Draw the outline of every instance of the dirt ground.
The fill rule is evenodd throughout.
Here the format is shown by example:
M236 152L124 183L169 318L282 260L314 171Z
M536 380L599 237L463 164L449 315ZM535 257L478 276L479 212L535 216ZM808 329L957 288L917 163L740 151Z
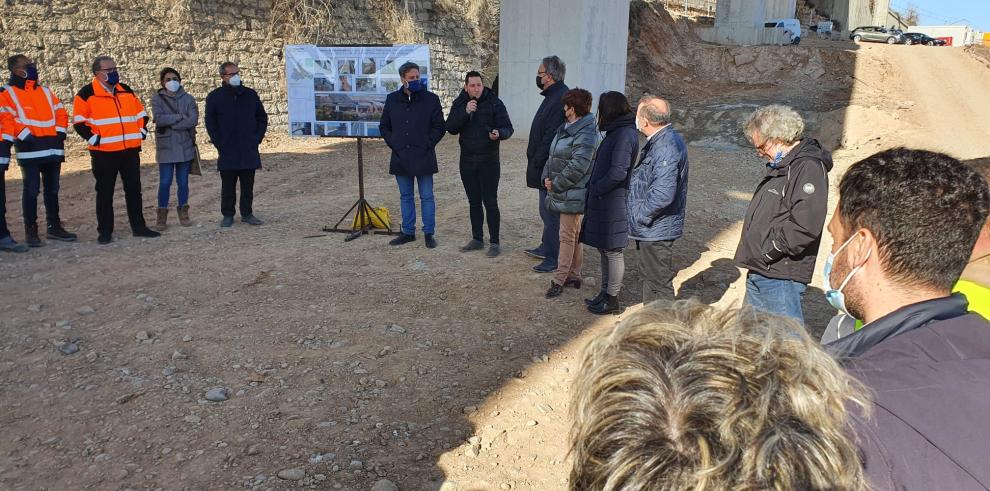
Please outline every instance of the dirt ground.
M542 297L550 277L529 270L535 263L520 251L535 244L540 231L535 191L524 187L525 141L518 139L504 143L501 191L503 256L495 259L457 250L469 237L467 205L458 175L456 139L448 136L438 148L442 169L436 180L439 249L427 250L421 242L390 248L387 236L366 236L345 244L341 235L324 233L356 199L355 143L350 140L292 140L272 135L264 148L265 169L257 177L255 210L267 224L219 229L217 174L191 178L193 227L171 226L160 239L134 239L128 235L122 193L117 196L117 241L104 247L96 244L93 182L85 155L74 155L65 166L62 182L63 221L81 236L79 243L54 243L25 254L0 254L0 489L370 489L378 479L390 479L402 490L564 489L567 476L568 389L580 350L587 338L622 319L587 314L581 300L596 293L597 253L586 248L586 287L550 301ZM847 112L848 149L837 152L832 187L851 162L897 142L946 149L963 158L990 154L990 143L978 132L976 115L989 113L986 68L957 50L861 45L852 94L882 106L890 119L877 119L877 107ZM685 237L676 244L677 294L722 306L740 302L742 274L731 262L746 205L764 170L752 151L690 147L691 173ZM387 172L387 148L374 140L366 146L368 199L398 215L398 192ZM818 333L833 312L823 300L817 275L804 300L809 329ZM22 239L19 174L14 166L7 174L8 218L16 239ZM635 311L640 293L636 251L629 249L623 303ZM158 173L150 164L143 171L145 216L152 220ZM205 393L216 387L227 388L228 400L209 403ZM63 354L66 342L75 343L79 352Z

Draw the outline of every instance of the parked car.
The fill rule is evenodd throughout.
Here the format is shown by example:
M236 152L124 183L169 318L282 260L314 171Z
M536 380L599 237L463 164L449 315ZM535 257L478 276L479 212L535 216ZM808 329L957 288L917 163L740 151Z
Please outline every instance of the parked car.
M888 44L899 44L904 42L905 37L899 30L891 30L885 27L875 26L863 26L853 30L850 35L850 39L856 42L866 41L873 42L884 42Z
M919 45L936 46L940 40L937 40L923 33L914 33L911 32L903 34L905 39L904 44L909 45ZM941 41L942 45L944 45L944 41Z

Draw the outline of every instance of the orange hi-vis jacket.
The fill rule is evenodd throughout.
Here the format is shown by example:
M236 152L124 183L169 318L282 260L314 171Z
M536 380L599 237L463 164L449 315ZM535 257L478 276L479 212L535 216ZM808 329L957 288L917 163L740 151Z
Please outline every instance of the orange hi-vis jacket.
M94 78L92 83L83 87L75 97L73 107L73 121L76 132L88 142L90 152L114 152L140 148L147 134L146 126L149 119L144 107L140 100L130 87L121 83L116 84L113 92L108 92L100 81Z
M7 148L6 158L9 158L9 146L14 146L20 164L55 162L64 162L64 141L68 124L68 115L62 103L50 88L39 85L33 80L12 80L11 84L0 87L0 136Z

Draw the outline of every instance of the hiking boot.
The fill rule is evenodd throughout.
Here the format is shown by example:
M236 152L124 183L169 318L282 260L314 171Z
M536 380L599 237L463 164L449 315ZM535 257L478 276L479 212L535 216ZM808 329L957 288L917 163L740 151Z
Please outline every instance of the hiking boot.
M552 262L545 260L532 268L534 272L541 273L550 273L556 271L558 265L554 262Z
M546 291L545 296L547 299L552 298L559 297L562 293L564 289L562 285L559 285L551 281L551 284L548 290Z
M25 224L25 240L26 244L30 247L40 247L44 245L39 236L38 227L36 223L34 224Z
M187 227L192 225L189 215L189 204L183 205L177 208L177 212L181 227Z
M252 214L241 218L241 222L256 226L264 224L264 222Z
M27 252L30 248L26 245L17 243L10 235L0 238L0 251L5 251L19 253Z
M425 243L426 247L431 249L436 248L438 244L434 237L434 234L424 234L425 238Z
M578 277L570 277L565 280L564 287L572 287L576 289L580 289L582 285L582 279Z
M98 242L100 245L104 245L108 244L113 241L112 234L100 234L98 237Z
M132 230L132 235L135 237L153 238L160 237L161 234L145 226L145 227L140 228Z
M156 223L154 228L159 231L164 231L167 227L167 219L169 208L158 208L157 210Z
M73 233L66 231L60 221L55 223L48 224L46 232L46 236L48 239L68 242L72 242L77 240L77 235Z
M621 312L621 308L619 304L618 297L606 294L603 302L596 304L590 305L587 307L588 311L598 315L613 314L617 314Z
M389 242L389 245L396 246L401 245L412 242L416 241L415 235L406 234L400 232L400 234Z
M470 240L465 246L462 246L460 250L463 252L466 252L480 250L484 248L484 244L482 240L474 239Z
M545 253L539 247L535 247L537 248L523 250L525 254L533 258L544 260L546 259Z
M595 297L588 299L584 299L584 303L589 306L595 305L604 302L606 295L606 291L600 291Z
M488 251L486 253L486 257L493 258L498 257L501 253L501 249L499 243L490 244Z
M232 216L223 216L220 225L220 227L226 228L231 227L234 223L234 217Z

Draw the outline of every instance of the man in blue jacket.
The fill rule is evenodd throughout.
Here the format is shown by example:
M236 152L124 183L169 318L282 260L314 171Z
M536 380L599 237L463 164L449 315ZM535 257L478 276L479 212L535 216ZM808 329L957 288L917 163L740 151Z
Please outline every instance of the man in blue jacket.
M221 227L231 227L234 222L236 187L239 180L241 193L239 206L242 222L252 225L262 225L262 221L253 214L253 189L256 170L261 168L259 146L266 133L268 121L267 114L257 93L253 90L242 85L238 65L228 61L219 66L222 86L210 92L206 100L205 122L208 134L219 155L217 166L221 176Z
M418 185L423 218L423 229L426 247L434 248L438 245L435 236L435 202L433 192L433 176L438 170L435 147L445 135L445 123L439 97L427 90L425 80L421 80L419 66L411 61L400 66L399 71L403 87L387 96L380 123L380 131L386 143L392 151L389 173L396 176L400 194L402 224L399 236L390 241L390 245L400 245L415 241L416 215L414 185Z
M673 244L683 233L689 169L687 147L679 134L670 124L671 109L668 102L660 98L648 96L641 100L637 113L636 126L648 139L641 152L639 161L631 172L628 205L629 237L635 241L640 263L640 273L643 279L642 292L644 304L659 299L674 300L673 280L676 274L673 264Z
M873 490L990 490L990 466L986 465L990 444L990 418L985 417L990 400L990 322L969 310L966 296L951 292L967 265L990 210L990 192L983 177L954 158L938 153L898 148L878 153L852 165L839 182L839 199L828 227L834 242L823 271L825 297L832 306L851 317L866 322L861 329L825 346L872 394L872 414L854 411L852 426L859 442L865 473Z

